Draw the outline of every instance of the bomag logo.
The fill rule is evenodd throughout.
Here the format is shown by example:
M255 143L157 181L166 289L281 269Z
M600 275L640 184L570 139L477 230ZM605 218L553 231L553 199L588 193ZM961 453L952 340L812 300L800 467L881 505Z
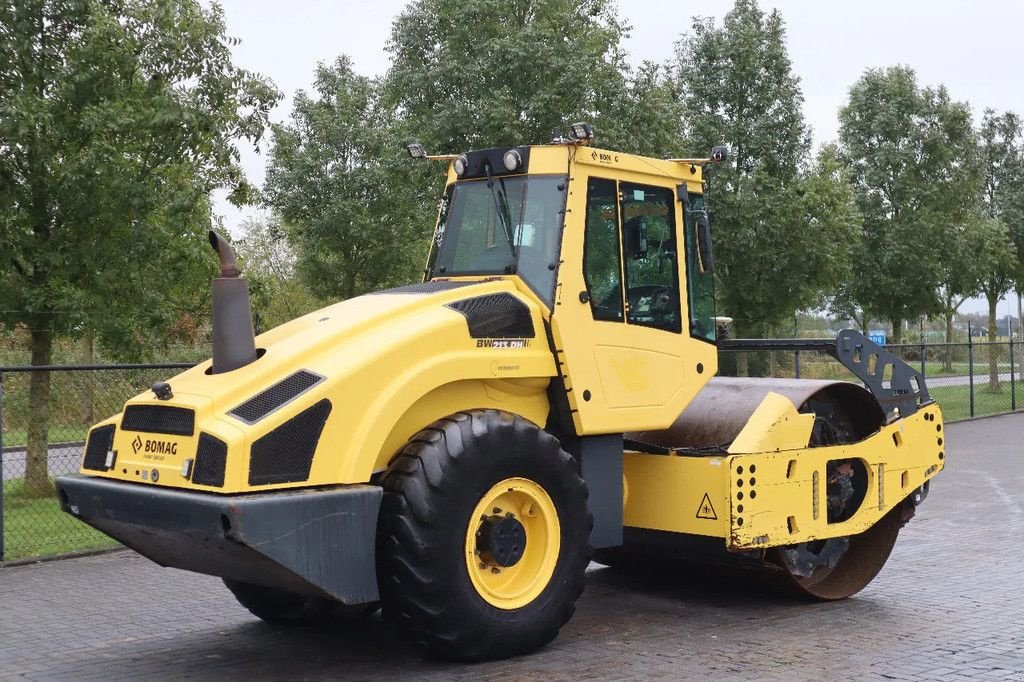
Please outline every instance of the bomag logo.
M519 349L528 347L530 343L528 339L477 339L477 348L510 349Z
M147 453L176 455L178 444L170 441L154 440L143 440L141 437L137 436L132 442L133 453L138 454L141 452Z

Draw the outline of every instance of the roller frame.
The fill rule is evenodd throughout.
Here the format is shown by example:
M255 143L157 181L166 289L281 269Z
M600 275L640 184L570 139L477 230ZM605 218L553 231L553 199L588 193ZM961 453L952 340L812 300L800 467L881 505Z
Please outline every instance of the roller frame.
M941 412L933 402L909 416L884 426L878 432L856 443L824 447L806 447L814 415L799 414L791 401L780 395L769 393L726 453L695 456L677 450L666 454L626 452L624 466L626 493L624 523L629 527L723 538L729 551L760 550L864 532L938 473L945 466ZM860 459L868 471L867 493L858 511L846 521L829 524L826 517L826 462L839 459ZM705 493L714 512L701 514Z

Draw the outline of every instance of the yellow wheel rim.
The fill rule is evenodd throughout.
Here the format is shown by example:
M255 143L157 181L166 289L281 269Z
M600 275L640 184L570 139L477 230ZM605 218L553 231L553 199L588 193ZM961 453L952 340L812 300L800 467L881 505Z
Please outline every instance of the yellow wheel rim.
M543 488L531 480L516 477L506 479L496 484L482 496L470 517L466 533L465 551L468 574L477 593L487 602L495 607L508 610L523 607L538 597L549 583L556 567L560 544L560 526L556 509L550 498ZM512 566L499 565L483 542L489 524L503 518L512 518L519 522L525 532L525 547L515 547L521 554Z

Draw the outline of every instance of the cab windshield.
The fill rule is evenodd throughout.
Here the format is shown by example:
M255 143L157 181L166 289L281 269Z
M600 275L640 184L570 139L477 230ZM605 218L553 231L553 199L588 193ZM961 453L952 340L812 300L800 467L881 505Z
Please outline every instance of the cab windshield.
M550 175L519 175L489 179L459 181L451 185L443 205L429 265L429 277L518 274L543 301L552 304L565 202L566 177Z

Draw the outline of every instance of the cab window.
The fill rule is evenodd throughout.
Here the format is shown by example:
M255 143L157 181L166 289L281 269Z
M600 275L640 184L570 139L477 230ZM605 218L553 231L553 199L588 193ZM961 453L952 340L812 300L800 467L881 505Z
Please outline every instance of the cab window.
M670 189L624 183L620 183L622 250L625 269L626 297L626 322L677 332L682 330L675 219L675 193Z
M711 243L704 197L697 193L689 193L688 200L685 204L685 224L687 288L689 301L690 321L690 332L692 337L714 343L716 339L715 308L715 292Z
M591 178L588 183L588 190L584 244L584 256L583 271L594 320L623 321L622 279L619 240L617 189L616 181L596 178Z

